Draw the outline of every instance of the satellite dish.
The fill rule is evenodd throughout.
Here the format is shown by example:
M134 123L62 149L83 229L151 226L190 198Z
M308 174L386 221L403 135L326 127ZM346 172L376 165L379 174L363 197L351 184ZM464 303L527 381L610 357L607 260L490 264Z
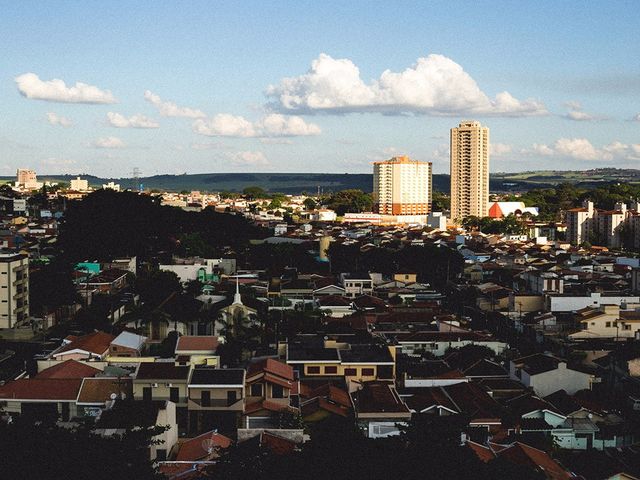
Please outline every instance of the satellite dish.
M214 442L211 438L207 438L201 442L201 447L202 445L203 450L207 451L208 454L212 454L214 450L215 446Z

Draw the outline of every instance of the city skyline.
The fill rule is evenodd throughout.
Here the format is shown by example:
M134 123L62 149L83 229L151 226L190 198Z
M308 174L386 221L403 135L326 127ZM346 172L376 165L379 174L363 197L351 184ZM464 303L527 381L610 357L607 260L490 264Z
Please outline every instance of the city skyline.
M1 21L5 51L0 87L0 175L12 176L18 167L31 168L43 174L83 173L124 178L137 166L145 175L220 172L301 172L370 173L372 163L401 155L433 164L433 173L449 173L448 129L466 120L478 120L492 130L491 172L542 169L587 169L599 167L637 167L640 159L640 63L634 45L639 44L638 15L631 2L613 2L606 5L544 2L533 5L487 3L468 10L460 3L400 4L364 8L364 4L304 3L285 7L256 3L211 5L194 1L178 9L170 3L136 4L124 9L99 3L75 4L61 2L44 8L36 4L5 4Z

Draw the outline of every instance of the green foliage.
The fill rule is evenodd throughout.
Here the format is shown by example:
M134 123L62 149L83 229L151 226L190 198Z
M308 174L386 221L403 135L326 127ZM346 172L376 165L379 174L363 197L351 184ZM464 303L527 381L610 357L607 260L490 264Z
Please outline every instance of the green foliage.
M311 197L307 197L303 202L304 206L307 211L315 210L317 208L317 204L315 200Z
M266 191L262 188L258 186L250 186L245 188L244 188L242 192L245 197L250 200L261 198L266 198Z
M2 451L2 477L16 479L42 479L59 480L76 479L111 480L115 479L160 480L164 477L158 473L149 459L148 448L151 444L153 436L161 433L161 429L147 429L129 430L121 437L104 437L93 434L89 426L81 425L69 428L59 427L53 422L37 422L23 414L9 424L0 421L0 451Z
M136 255L141 259L147 258L159 251L179 252L181 245L175 240L186 235L187 245L207 253L229 246L239 249L246 245L251 237L265 236L266 232L252 225L245 219L239 216L220 214L208 208L200 212L187 212L178 208L162 206L152 197L131 192L116 192L112 190L99 190L92 193L79 202L72 202L66 212L60 227L59 246L69 261L98 260L110 260L116 257ZM199 236L188 237L196 232Z
M450 196L442 192L438 191L433 191L432 196L432 211L444 211L450 209Z
M437 288L442 288L448 281L453 279L462 272L464 265L464 259L458 252L447 247L430 246L407 246L398 250L394 250L387 248L372 248L362 253L357 245L345 245L333 242L327 251L331 262L331 268L333 272L377 272L390 275L398 271L411 271L417 273L418 281L428 283Z
M462 226L468 230L478 230L488 234L523 234L527 232L527 228L524 219L511 215L508 216L501 219L496 219L488 217L482 217L482 218L474 216L465 217L462 222Z
M328 199L327 204L328 208L335 210L338 215L343 215L346 213L357 213L371 210L373 206L373 201L371 195L360 190L354 189L343 190L334 194Z
M165 300L172 294L176 294L182 292L182 286L178 276L174 272L157 270L151 271L142 271L137 277L135 281L135 289L140 295L140 300L150 308L155 308Z
M39 315L46 313L47 310L56 308L60 306L73 304L80 301L76 288L72 280L73 271L70 265L60 261L54 260L54 261L37 269L31 270L29 277L29 293L30 307L32 314Z

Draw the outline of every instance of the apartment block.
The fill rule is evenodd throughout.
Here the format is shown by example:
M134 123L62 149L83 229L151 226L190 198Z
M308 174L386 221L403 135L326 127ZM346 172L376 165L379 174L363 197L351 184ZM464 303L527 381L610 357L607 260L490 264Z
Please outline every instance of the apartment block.
M489 201L489 127L483 127L478 121L466 121L459 124L458 128L452 128L450 132L450 163L451 185L451 218L458 222L468 216L474 216L483 217L488 215Z
M0 328L12 328L29 317L29 297L28 293L29 277L29 268L28 257L25 255L10 253L12 254L0 254Z
M416 161L406 156L398 156L385 161L374 163L374 183L373 187L374 209L376 213L392 215L427 215L430 211L432 196L432 163Z

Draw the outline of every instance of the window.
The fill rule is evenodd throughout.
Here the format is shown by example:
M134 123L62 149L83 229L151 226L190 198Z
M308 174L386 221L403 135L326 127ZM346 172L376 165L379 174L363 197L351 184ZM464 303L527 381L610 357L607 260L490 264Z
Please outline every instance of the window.
M324 373L326 374L330 374L332 375L337 374L337 366L325 366L324 369Z
M211 392L209 391L202 391L201 394L201 405L204 407L210 407L211 405Z
M262 384L258 383L254 383L256 384L252 384L250 388L250 392L251 396L259 397L263 396L263 388Z
M179 403L179 388L175 387L171 387L170 390L170 401L175 403Z
M143 400L146 401L151 401L152 399L152 391L151 387L144 387L143 390Z
M373 368L363 368L362 371L362 376L374 376L375 372Z
M272 386L272 398L284 398L284 390L282 386L280 385L275 384L273 385Z
M629 324L625 324L624 326L624 330L631 330L631 325Z
M237 392L234 390L230 390L228 391L227 392L227 403L229 406L237 402Z
M345 368L344 373L345 376L357 376L357 368Z
M311 366L307 367L307 374L320 374L320 367L318 366Z
M607 321L605 325L607 327L605 328L610 328L611 326L611 322L609 321Z

